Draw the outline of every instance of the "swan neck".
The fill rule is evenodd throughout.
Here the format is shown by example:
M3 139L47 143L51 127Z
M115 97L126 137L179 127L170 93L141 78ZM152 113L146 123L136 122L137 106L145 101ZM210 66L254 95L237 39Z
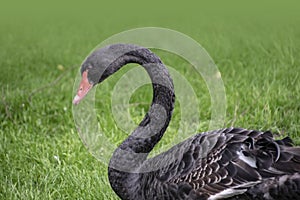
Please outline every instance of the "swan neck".
M138 185L141 172L140 171L141 167L145 164L148 155L162 137L168 126L171 119L175 99L173 82L166 67L156 55L146 48L134 48L134 50L126 52L112 63L107 69L103 79L112 74L128 63L137 63L144 67L151 79L153 90L153 97L150 108L139 125L131 134L114 152L109 164L109 178L112 187L119 196L123 199L135 199L129 196L137 191L132 191Z
M121 144L119 148L131 152L148 154L158 142L163 135L170 121L174 105L175 98L173 82L171 78L167 69L161 61L160 58L153 53L149 49L142 48L129 52L119 59L122 60L123 66L128 63L137 63L144 67L150 77L152 83L153 93L153 97L151 105L147 113L142 120L139 125L127 139Z

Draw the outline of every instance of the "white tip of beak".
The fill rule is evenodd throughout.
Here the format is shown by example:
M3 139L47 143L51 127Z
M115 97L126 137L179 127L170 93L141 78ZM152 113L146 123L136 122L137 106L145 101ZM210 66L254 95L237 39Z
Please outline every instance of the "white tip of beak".
M73 100L73 104L76 105L80 102L81 98L77 95L76 95Z

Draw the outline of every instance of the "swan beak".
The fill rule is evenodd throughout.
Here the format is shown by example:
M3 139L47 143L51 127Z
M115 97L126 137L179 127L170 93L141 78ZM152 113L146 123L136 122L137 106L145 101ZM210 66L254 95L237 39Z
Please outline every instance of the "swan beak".
M77 94L74 98L73 100L73 104L76 105L86 96L89 91L93 86L93 85L89 83L87 74L89 73L86 71L85 70L82 74L82 79L80 83L79 88L77 92Z

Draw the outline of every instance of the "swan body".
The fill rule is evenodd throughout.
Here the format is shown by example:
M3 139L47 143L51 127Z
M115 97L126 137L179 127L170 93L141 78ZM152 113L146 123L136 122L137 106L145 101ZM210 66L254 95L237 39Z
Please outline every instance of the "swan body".
M271 132L267 131L248 130L241 128L228 128L197 134L175 146L168 151L153 158L146 158L152 149L160 140L169 124L174 106L175 97L172 79L159 57L146 48L130 44L114 44L96 50L86 59L81 68L82 80L79 87L78 92L73 101L74 104L78 104L93 86L101 82L128 63L137 63L144 67L151 79L153 88L153 99L149 110L139 125L133 132L113 153L108 170L109 181L113 189L121 199L136 200L151 199L171 199L207 200L226 199L300 199L300 148L293 146L291 139L287 137L280 140L275 140Z

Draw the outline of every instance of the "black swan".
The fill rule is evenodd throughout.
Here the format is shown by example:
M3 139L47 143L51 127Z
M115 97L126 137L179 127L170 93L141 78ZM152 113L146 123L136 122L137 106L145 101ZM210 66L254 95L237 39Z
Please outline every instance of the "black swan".
M103 81L128 63L136 63L144 67L151 79L153 90L153 99L149 110L139 125L127 139L115 150L110 161L108 169L109 180L112 188L121 199L136 200L147 199L151 200L174 199L196 199L200 200L229 199L300 199L300 147L293 147L292 141L289 137L279 140L275 140L271 132L267 131L248 130L241 128L228 128L197 134L175 146L168 151L153 158L146 158L150 152L162 137L171 119L175 98L173 83L167 69L162 62L159 57L146 48L130 44L113 44L94 51L84 62L81 67L82 79L77 94L73 100L73 104L78 104L93 86Z

